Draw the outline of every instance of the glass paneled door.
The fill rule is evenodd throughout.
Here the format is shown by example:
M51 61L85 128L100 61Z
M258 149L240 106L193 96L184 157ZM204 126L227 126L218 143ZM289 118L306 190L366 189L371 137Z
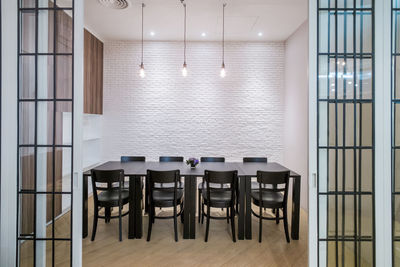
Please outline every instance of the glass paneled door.
M73 169L73 127L74 67L73 63L74 41L74 0L18 0L18 7L18 126L18 156L17 203L18 207L17 224L17 266L45 266L72 265L72 195L73 181L72 177Z
M317 115L317 175L318 179L317 192L318 236L318 266L375 266L375 222L374 157L375 151L374 128L374 33L373 29L374 21L373 0L319 0L317 8Z

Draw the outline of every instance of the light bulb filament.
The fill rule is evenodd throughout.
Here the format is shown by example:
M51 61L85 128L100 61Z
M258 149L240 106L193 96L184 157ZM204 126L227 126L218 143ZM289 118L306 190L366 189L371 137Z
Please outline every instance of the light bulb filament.
M223 62L222 67L220 73L220 77L223 78L226 76L225 64Z
M186 63L183 64L182 73L183 77L186 77L187 75L187 67Z
M144 65L145 64L141 63L140 68L140 73L139 74L141 78L144 78L145 76L145 72Z

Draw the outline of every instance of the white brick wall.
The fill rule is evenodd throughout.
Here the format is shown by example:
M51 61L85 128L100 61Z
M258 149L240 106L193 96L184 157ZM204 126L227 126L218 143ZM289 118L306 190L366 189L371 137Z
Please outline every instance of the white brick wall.
M145 42L145 58L146 78L142 79L138 74L140 59L140 42L105 42L104 63L104 85L103 160L118 159L122 155L144 155L150 160L157 160L159 155L206 156L225 156L228 161L239 160L244 156L260 156L267 155L271 161L283 162L283 112L285 43L237 42L226 44L226 64L227 76L223 79L219 77L221 61L221 47L219 43L209 42L192 42L188 44L187 58L188 76L184 78L181 74L183 55L182 42Z

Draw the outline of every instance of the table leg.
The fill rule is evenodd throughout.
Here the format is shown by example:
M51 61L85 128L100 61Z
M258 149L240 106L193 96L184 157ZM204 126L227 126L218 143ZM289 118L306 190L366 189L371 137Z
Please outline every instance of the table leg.
M88 235L88 176L84 175L83 176L83 193L82 191L83 198L82 221L82 238L86 238Z
M239 201L238 221L238 238L239 240L243 240L244 239L245 219L245 196L246 192L245 188L245 177L239 177L239 196L238 203Z
M190 192L191 196L190 203L191 207L190 220L190 239L195 239L196 229L196 201L197 197L196 195L197 191L196 184L197 177L191 176L190 179L190 186L191 190Z
M136 194L137 181L136 176L129 176L129 223L128 238L131 239L136 238L140 238L142 237L142 233L141 229L138 229L139 228L138 224L142 225L141 220L138 215L138 211L139 209L141 213L141 209L137 205L137 201L138 197L140 202L140 198L141 197Z
M149 209L148 197L148 193L149 187L147 179L145 179L145 205L144 209L145 213L148 213Z
M141 177L139 176L135 176L134 179L134 187L135 193L134 197L135 205L135 238L140 239L142 238L143 226L142 205L142 196L143 198L142 186Z
M185 176L184 190L185 194L184 199L185 204L184 205L184 229L183 238L186 239L194 239L195 237L195 215L196 207L195 209L196 199L196 186L194 182L193 181L193 177L191 176Z
M190 180L191 180L189 176L187 176L185 177L184 188L184 225L183 238L185 239L189 239L190 237L190 204L189 206L190 200Z
M293 177L293 181L292 202L292 209L291 230L291 237L294 241L299 239L299 233L300 213L300 194L301 182L301 178L302 177L298 176L297 177Z
M252 222L251 203L251 195L250 197L251 191L251 177L247 177L246 175L245 180L245 190L246 194L245 201L246 205L245 212L245 238L249 240L253 239L252 238Z

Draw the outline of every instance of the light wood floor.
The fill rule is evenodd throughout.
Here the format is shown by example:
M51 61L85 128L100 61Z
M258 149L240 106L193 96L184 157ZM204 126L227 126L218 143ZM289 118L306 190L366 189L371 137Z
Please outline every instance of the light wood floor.
M144 237L139 240L127 239L128 229L128 218L124 217L123 228L123 242L118 242L118 220L112 220L110 224L105 224L104 221L99 221L95 242L90 241L92 217L92 210L90 206L89 224L89 237L83 240L83 266L307 266L307 214L302 210L301 219L300 240L296 241L292 240L290 244L286 243L282 221L278 226L272 221L263 221L263 243L258 243L258 221L253 218L253 240L239 240L235 243L232 243L230 227L225 220L211 220L209 238L208 243L204 242L205 225L196 224L196 240L190 240L182 239L183 225L179 223L179 242L174 241L172 220L156 220L152 230L151 242L146 242L147 228L147 217L144 217Z
M83 266L200 266L307 266L308 251L307 246L307 214L301 210L300 240L296 241L292 240L290 244L286 243L282 221L278 226L272 221L263 221L263 242L258 244L258 220L253 217L253 240L239 240L235 243L232 243L230 227L225 220L211 220L209 239L207 243L204 242L205 225L196 224L196 240L186 240L182 239L183 225L179 223L179 242L174 241L172 220L157 220L153 226L151 241L146 243L147 227L147 216L144 217L144 236L141 240L127 238L128 230L128 216L123 218L123 242L118 242L118 220L111 220L110 224L105 224L103 220L99 220L95 242L90 242L93 214L93 200L89 198L89 236L83 240ZM56 256L56 266L69 266L69 248L58 246ZM26 259L32 255L28 244L23 244L22 251ZM51 255L51 247L49 247L47 255ZM215 210L214 214L222 211ZM61 220L58 225L64 224ZM67 230L68 224L64 223ZM66 213L65 218L70 216ZM167 214L168 211L161 211Z

